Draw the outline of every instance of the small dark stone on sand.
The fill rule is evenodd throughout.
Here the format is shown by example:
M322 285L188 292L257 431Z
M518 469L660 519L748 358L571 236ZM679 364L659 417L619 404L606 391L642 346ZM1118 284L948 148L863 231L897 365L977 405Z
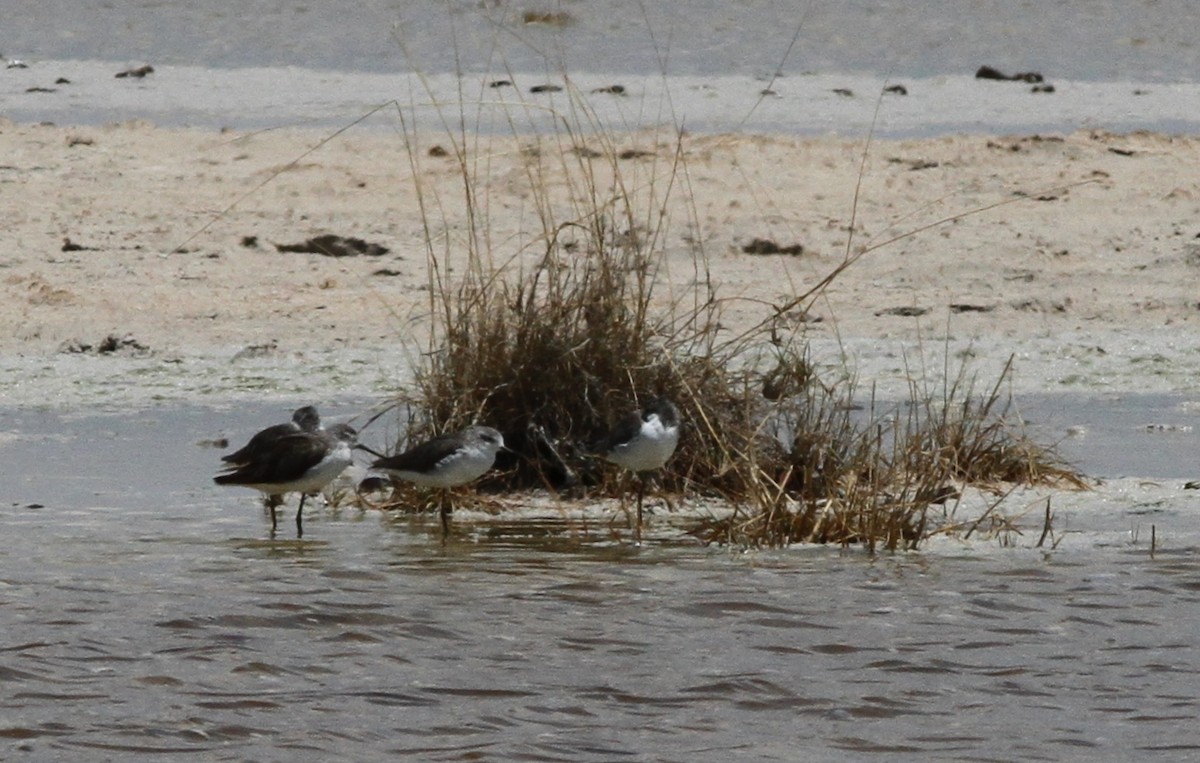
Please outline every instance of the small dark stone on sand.
M563 89L561 86L553 84L544 84L530 87L530 93L550 93L559 92Z
M62 353L81 354L85 353L98 354L112 354L120 352L126 354L141 354L149 352L150 348L137 340L132 335L118 336L112 333L95 345L89 342L76 339L65 342L60 346L58 351Z
M139 67L134 68L120 72L115 75L116 78L143 78L155 71L153 67L149 65L144 65Z
M441 158L449 155L447 150L440 145L434 145L427 152L429 157Z
M976 70L975 77L978 79L985 79L1003 81L1018 81L1032 84L1044 82L1044 76L1037 72L1024 72L1011 75L1007 75L990 66L985 65Z
M515 85L509 80L494 80L489 83L488 87L493 89L497 89L505 87L511 87Z
M74 242L69 237L64 237L61 249L62 252L89 251L94 250L94 247L85 246Z
M603 93L617 95L626 95L626 89L623 85L617 84L608 86L597 88L592 91L594 93Z
M907 95L908 91L906 87L899 84L889 86L884 89L884 93L899 95Z
M114 334L110 334L97 346L96 351L99 354L109 354L124 350L127 351L146 351L150 348L141 343L130 335L119 337Z
M303 242L295 244L274 244L278 252L310 253L333 257L342 257L363 255L370 256L380 256L389 253L388 248L378 244L367 242L361 239L330 234L325 234L308 239Z
M836 88L831 91L839 96L846 97L853 97L853 91L847 88Z
M885 316L912 317L923 316L929 312L928 308L913 306L902 306L898 307L886 308L874 313L876 317Z
M750 243L743 245L742 249L743 253L758 255L786 255L797 256L803 254L804 249L801 243L794 243L789 245L783 246L772 240L763 238L755 238Z
M918 171L935 168L940 166L940 162L931 160L914 159L910 160L903 159L899 157L893 157L888 159L889 163L907 165L910 171Z

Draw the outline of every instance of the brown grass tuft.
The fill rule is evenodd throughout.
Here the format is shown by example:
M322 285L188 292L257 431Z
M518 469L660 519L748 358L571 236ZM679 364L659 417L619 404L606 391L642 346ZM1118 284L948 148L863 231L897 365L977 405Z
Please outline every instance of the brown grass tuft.
M1008 368L987 394L977 396L962 377L944 381L941 395L924 394L915 381L904 404L856 406L852 381L821 379L806 356L803 325L785 319L794 310L804 310L869 248L851 254L820 283L781 306L769 307L758 326L730 336L721 322L725 302L710 279L703 250L693 249L686 288L666 277L668 228L668 199L683 193L693 216L682 225L700 227L686 196L687 166L682 133L635 163L620 160L626 150L612 134L589 128L589 114L577 90L568 88L574 107L555 135L536 137L522 154L525 178L541 228L526 246L498 245L488 233L485 192L466 135L452 137L469 218L465 252L435 248L433 211L426 212L433 339L416 372L406 437L415 440L480 421L499 428L516 454L488 477L483 487L497 491L590 484L595 491L612 492L616 482L586 454L587 447L623 412L643 398L665 393L679 404L686 426L679 450L663 474L666 489L720 499L734 508L722 519L697 520L692 532L706 542L774 546L797 542L859 544L873 550L912 548L935 530L930 508L953 498L962 486L1054 482L1082 488L1082 478L1046 447L1028 440L1005 415L1009 407L1000 393ZM417 164L417 140L412 139L409 160Z

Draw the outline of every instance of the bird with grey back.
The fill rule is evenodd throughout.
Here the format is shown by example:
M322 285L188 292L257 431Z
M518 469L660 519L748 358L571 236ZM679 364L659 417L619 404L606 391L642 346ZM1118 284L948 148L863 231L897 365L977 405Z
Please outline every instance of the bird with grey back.
M293 432L267 440L244 463L228 465L226 472L214 477L216 484L240 486L255 489L269 496L283 496L289 492L300 492L301 496L296 516L297 537L303 536L302 513L306 496L321 490L340 475L352 462L352 451L356 446L357 432L347 424L337 424L326 430ZM270 504L273 537L276 527L275 503Z
M496 429L485 426L472 426L458 432L444 434L410 448L402 453L377 459L370 467L394 478L412 483L420 487L436 488L442 491L440 510L443 536L448 535L451 506L446 492L451 488L474 481L493 467L498 451L505 447L503 437Z
M233 465L242 465L251 461L272 442L283 436L300 432L316 432L321 428L319 415L315 406L305 406L294 411L291 421L267 427L253 435L247 444L235 452L222 456L221 461Z

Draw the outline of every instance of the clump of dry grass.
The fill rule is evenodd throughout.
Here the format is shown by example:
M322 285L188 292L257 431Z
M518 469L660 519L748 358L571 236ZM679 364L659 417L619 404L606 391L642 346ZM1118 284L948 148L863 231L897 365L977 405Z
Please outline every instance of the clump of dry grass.
M1052 448L1030 440L1008 416L1012 401L999 393L1008 368L987 394L974 395L972 385L950 384L942 398L916 394L907 401L885 406L872 402L865 410L855 405L852 385L847 382L830 387L812 383L801 395L781 401L772 413L772 441L741 460L745 490L728 498L738 507L730 516L701 522L694 533L707 542L778 546L796 542L859 544L871 550L912 548L942 526L931 522L930 509L958 498L962 486L973 485L1003 492L1008 484L1054 484L1081 489L1087 487L1078 473L1058 457Z
M407 402L410 440L479 422L498 427L515 453L483 483L488 490L570 487L583 481L601 492L615 487L584 451L619 415L640 398L665 394L677 402L688 424L679 450L662 475L667 489L721 498L735 509L725 518L699 521L692 532L707 542L773 546L802 541L894 549L915 547L930 531L930 507L946 500L965 484L1062 482L1082 487L1081 478L1048 449L1021 436L1004 416L1000 378L989 394L978 396L960 379L946 382L940 399L913 386L908 405L858 407L851 382L822 380L806 357L803 329L781 329L780 315L812 304L864 251L852 255L809 291L770 311L756 327L732 337L722 325L723 300L708 276L703 250L692 250L688 287L666 278L667 201L687 178L683 135L630 164L629 152L605 131L586 131L587 111L582 106L557 134L539 139L524 153L524 169L542 229L530 248L501 253L488 234L480 183L464 136L454 144L469 219L465 253L433 249L435 221L427 218L432 340L416 372L415 392ZM556 197L549 189L564 186L568 192Z
M654 195L655 188L630 189L623 183L621 149L610 145L605 152L562 152L568 165L557 168L582 187L585 203L572 209L572 218L564 222L552 215L550 199L542 199L543 248L535 262L503 271L492 268L489 257L471 253L464 276L452 285L439 279L433 291L434 340L416 374L416 393L409 405L421 412L411 436L421 437L480 419L500 428L516 456L484 484L498 489L604 483L604 471L585 451L623 413L649 396L665 395L677 401L691 419L701 398L723 407L722 419L736 411L748 417L749 399L727 367L732 354L718 349L720 303L711 282L699 281L687 301L662 296L661 218L647 223L639 217L635 199ZM665 479L672 489L712 482L711 460L723 451L708 438L687 437ZM526 153L535 188L541 188L543 151Z

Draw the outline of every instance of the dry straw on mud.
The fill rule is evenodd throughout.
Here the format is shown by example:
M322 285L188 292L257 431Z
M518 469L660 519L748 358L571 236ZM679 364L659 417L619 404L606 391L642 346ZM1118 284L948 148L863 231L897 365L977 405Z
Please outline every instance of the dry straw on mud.
M411 414L406 439L417 440L477 422L498 427L514 452L482 484L491 491L588 487L591 495L613 495L617 484L585 451L620 413L646 398L664 394L677 401L687 424L679 449L662 476L668 491L720 499L734 509L720 519L697 520L691 531L706 542L764 545L804 542L860 544L868 548L907 549L947 526L946 512L930 509L953 499L961 486L1056 482L1082 487L1080 477L1048 448L1030 441L1007 419L1002 377L982 396L962 377L941 380L935 395L914 379L909 400L899 405L856 405L852 380L820 378L807 359L804 329L781 319L790 312L809 309L847 267L876 247L854 251L848 240L844 260L816 285L782 305L766 306L760 324L732 336L721 322L727 304L709 275L704 251L694 245L685 269L667 250L667 239L698 241L699 222L687 197L687 138L683 133L617 135L595 125L583 94L566 82L570 106L552 134L529 136L521 163L540 229L520 243L497 242L489 229L490 206L479 158L483 141L466 127L447 131L467 213L466 230L452 243L435 211L446 200L434 200L422 183L420 137L405 127L406 145L424 212L433 334L416 368L415 391L402 403Z

